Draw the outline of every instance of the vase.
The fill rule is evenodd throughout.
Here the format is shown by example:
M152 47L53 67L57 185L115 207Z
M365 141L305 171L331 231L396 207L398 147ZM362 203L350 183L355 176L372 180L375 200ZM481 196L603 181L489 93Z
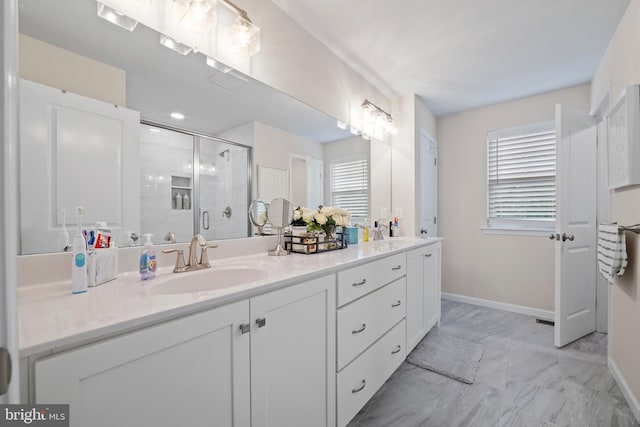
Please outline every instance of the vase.
M325 234L324 240L326 245L327 250L328 249L335 248L337 245L335 241L334 240L335 229L335 225L326 225L322 227Z

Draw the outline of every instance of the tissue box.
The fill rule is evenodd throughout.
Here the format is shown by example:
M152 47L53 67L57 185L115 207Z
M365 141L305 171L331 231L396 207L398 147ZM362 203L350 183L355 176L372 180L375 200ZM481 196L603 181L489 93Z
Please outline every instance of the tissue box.
M93 287L115 279L117 278L118 266L118 247L112 247L110 248L92 250L88 252L87 272L88 276L88 286Z

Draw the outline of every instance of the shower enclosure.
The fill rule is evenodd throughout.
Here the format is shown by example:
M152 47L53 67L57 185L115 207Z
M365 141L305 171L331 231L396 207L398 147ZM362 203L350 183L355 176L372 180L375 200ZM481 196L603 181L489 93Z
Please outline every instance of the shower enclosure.
M172 129L149 123L142 123L140 133L141 188L141 234L153 234L153 243L167 243L164 239L169 232L174 232L177 242L188 242L196 232L201 234L208 240L214 240L247 237L250 231L247 214L250 194L251 148L220 139Z

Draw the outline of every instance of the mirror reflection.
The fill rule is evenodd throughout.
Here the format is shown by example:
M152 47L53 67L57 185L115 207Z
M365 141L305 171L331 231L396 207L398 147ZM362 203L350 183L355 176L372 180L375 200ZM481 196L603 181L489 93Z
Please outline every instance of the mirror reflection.
M94 0L19 0L21 95L23 82L32 81L63 93L67 101L71 95L80 95L82 104L92 99L97 103L78 109L76 104L56 110L53 119L50 107L34 106L21 99L21 111L42 116L38 126L21 118L21 134L34 136L25 148L21 137L21 245L23 254L59 251L56 236L63 229L62 209L72 213L78 205L85 207L85 229L99 221L107 221L118 245L131 244L130 234L154 234L154 242L163 243L163 237L173 231L178 242L189 241L193 233L210 234L209 240L251 235L247 217L247 201L257 197L267 200L294 195L297 205L330 204L326 178L330 160L326 142L344 140L350 134L336 127L334 119L234 70L224 73L206 65L204 56L198 54L180 55L160 45L158 33L140 25L131 33L98 17ZM88 138L64 139L67 131L80 135L96 126L127 138L115 139L98 135L90 145ZM286 182L260 182L258 166L285 171ZM191 156L192 168L198 160L198 173L185 173ZM43 187L37 198L28 196L35 184ZM306 192L292 184L301 182L300 176L307 178ZM352 154L348 148L329 151L344 156ZM226 190L212 196L212 188L227 185ZM45 171L37 179L31 176L34 170ZM360 151L368 142L356 138ZM116 117L101 122L95 118L112 115ZM162 131L152 136L153 126Z

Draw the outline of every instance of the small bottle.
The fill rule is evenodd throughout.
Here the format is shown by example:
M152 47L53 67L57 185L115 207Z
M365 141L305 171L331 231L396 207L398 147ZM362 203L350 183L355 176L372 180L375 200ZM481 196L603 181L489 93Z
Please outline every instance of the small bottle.
M184 193L182 197L182 208L186 210L190 209L190 199L187 193Z
M175 209L181 210L182 208L183 210L183 198L180 192L175 195Z
M151 240L152 234L145 234L144 236L146 240L144 246L140 259L140 272L141 280L150 280L155 278L157 265L156 260L155 248Z
M366 217L364 221L363 240L364 242L368 242L369 240L369 219L367 218Z

